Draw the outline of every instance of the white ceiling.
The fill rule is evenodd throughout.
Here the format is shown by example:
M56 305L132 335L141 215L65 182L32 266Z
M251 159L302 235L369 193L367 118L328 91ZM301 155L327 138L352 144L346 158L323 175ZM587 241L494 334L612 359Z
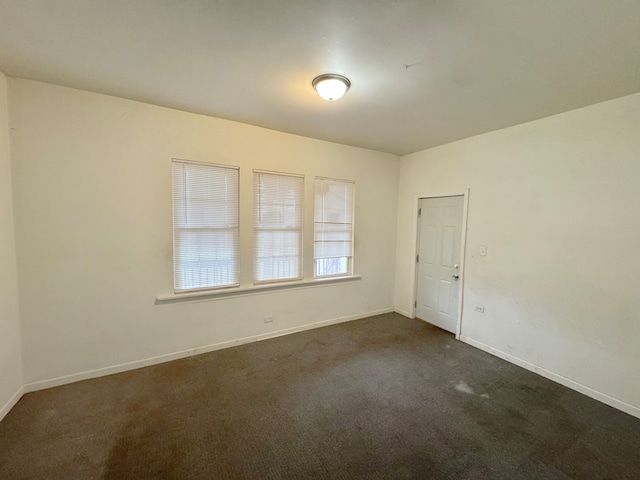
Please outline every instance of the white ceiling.
M640 0L154 0L0 0L0 71L10 76L33 79L238 121L315 138L399 154L404 154L640 91ZM311 80L320 73L340 73L352 79L352 89L338 102L323 102L311 87Z

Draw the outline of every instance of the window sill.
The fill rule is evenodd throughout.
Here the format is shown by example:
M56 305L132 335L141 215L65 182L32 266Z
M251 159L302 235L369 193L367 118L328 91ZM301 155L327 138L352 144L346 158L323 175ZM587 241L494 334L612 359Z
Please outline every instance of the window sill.
M361 275L347 276L279 283L264 285L257 285L245 287L234 287L226 289L180 293L160 294L156 297L155 304L161 304L192 301L203 300L213 300L269 293L273 291L303 288L312 288L325 285L339 283L361 280Z

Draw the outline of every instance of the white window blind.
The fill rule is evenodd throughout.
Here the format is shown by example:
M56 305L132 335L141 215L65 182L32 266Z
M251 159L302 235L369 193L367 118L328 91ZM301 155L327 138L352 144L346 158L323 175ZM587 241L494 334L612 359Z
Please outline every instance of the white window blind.
M353 255L354 215L354 193L355 185L352 181L328 179L316 177L315 182L314 237L314 253L315 277L325 277L352 274Z
M175 160L173 164L174 277L174 287L176 291L182 291L239 285L239 169L234 167Z
M302 238L304 177L300 176L258 171L254 172L254 279L255 283L302 279Z

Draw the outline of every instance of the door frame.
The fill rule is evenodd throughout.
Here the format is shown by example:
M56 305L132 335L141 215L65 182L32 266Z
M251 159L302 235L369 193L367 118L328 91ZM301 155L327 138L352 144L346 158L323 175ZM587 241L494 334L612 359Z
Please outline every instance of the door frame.
M411 280L410 290L411 294L409 314L411 318L416 318L417 282L418 269L416 259L419 248L419 221L418 210L422 199L443 197L462 196L463 200L462 222L460 248L460 271L458 299L458 316L456 324L455 338L460 339L461 335L463 304L465 269L465 263L466 241L469 195L470 191L468 187L466 189L446 191L432 192L416 195L413 202L413 216L414 220L412 223L412 245Z

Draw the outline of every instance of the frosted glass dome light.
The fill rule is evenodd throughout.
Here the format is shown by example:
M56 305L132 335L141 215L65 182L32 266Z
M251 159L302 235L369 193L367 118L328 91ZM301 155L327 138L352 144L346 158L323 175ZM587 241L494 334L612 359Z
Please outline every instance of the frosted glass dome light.
M328 101L334 101L339 99L344 95L351 85L349 79L341 75L333 74L324 74L315 78L312 83L313 86L322 98Z

